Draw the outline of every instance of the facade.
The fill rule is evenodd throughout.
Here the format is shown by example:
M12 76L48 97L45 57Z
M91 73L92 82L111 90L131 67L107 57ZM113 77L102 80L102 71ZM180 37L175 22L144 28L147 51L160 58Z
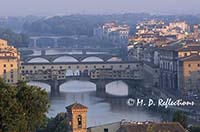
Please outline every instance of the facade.
M20 61L20 54L17 50L17 49L12 46L9 46L7 42L7 41L0 39L0 77L7 83L11 84L18 83L16 82L20 79L19 75Z
M135 70L131 70L130 68L123 70L114 70L110 68L111 69L98 69L91 71L91 79L127 79L142 80L143 78L143 76L142 69ZM139 64L138 67L140 67Z
M114 22L109 22L111 23L106 23L104 24L100 27L94 29L94 36L97 36L102 39L105 38L117 43L127 43L129 35L130 27L127 25L121 25Z
M97 126L90 127L88 128L88 132L116 132L121 126L122 122L113 122L115 123L111 123Z
M179 60L178 77L179 77L178 84L179 90L182 91L183 94L191 95L196 93L199 92L200 92L200 56L198 55L191 55L193 56L185 57Z
M158 49L159 57L160 76L160 88L162 89L169 90L173 91L178 90L177 79L177 72L178 68L177 64L178 56L178 48L173 46L169 46L167 47L163 47Z
M87 113L88 109L87 107L83 105L78 103L75 103L71 105L66 107L67 111L67 117L68 131L71 132L86 132L87 130Z
M105 69L112 69L112 72L117 71L116 74L123 71L123 73L126 69L130 69L132 71L138 71L138 72L142 70L143 67L141 62L137 61L133 62L92 62L72 63L50 63L52 64L44 63L22 63L21 66L21 72L20 70L21 75L21 79L26 81L33 80L46 80L55 79L59 80L66 79L66 77L75 77L79 76L86 77L93 77L93 75L97 77L97 72L93 72L96 70L99 69L107 70ZM127 73L128 72L124 73L127 74ZM137 77L140 78L140 76Z

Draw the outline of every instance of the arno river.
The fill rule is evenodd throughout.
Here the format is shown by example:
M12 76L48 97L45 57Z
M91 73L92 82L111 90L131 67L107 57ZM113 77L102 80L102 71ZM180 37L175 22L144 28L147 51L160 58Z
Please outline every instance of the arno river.
M88 126L93 126L108 123L119 121L123 119L135 121L159 121L161 117L157 114L134 107L131 107L126 104L127 100L126 96L128 93L128 86L122 81L116 81L106 85L106 93L109 95L115 95L112 97L107 98L101 97L97 97L96 94L96 85L90 82L85 81L81 81L75 80L76 81L71 81L67 82L60 86L60 94L56 95L51 95L50 92L50 86L47 85L42 83L36 82L29 82L30 85L34 85L39 86L45 89L49 92L50 104L49 112L47 113L49 117L54 117L57 113L66 111L65 107L77 101L77 102L81 103L85 105L89 108L87 116L88 120ZM49 54L57 54L56 51L50 51ZM38 59L38 61L43 61L42 59ZM33 53L36 54L40 54L37 52Z

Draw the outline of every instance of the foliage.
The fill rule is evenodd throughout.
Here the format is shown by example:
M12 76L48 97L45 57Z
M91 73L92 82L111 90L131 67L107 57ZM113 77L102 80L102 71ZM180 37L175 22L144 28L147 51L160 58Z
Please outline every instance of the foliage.
M18 48L21 47L27 47L29 43L29 39L28 36L27 36L23 34L19 34L15 33L10 29L8 29L0 28L0 38L3 39L7 40L9 44L13 45L13 46Z
M173 122L179 122L185 129L187 126L187 117L184 112L180 111L176 111L173 115Z
M189 132L200 132L200 126L193 126L189 128Z
M46 117L45 113L47 112L48 108L48 95L45 91L40 89L40 88L35 87L26 85L27 84L23 82L19 82L16 87L14 86L9 85L5 84L1 79L0 81L0 131L7 132L11 131L18 132L31 132L36 130L36 129L41 127L45 122Z
M46 132L67 132L67 124L68 126L67 121L67 117L66 113L58 113L56 117L49 120L46 130Z

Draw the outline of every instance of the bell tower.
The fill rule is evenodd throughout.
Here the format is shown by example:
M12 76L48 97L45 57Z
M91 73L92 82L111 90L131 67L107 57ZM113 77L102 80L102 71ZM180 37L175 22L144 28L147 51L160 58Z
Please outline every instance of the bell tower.
M67 112L67 116L68 130L70 132L86 132L87 130L87 112L88 108L87 107L83 105L78 103L75 103L71 105L66 107Z

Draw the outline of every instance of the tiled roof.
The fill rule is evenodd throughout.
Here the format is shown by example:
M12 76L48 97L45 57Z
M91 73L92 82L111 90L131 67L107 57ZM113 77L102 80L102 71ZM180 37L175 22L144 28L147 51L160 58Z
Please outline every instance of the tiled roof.
M182 61L200 61L200 55L194 55L186 57L185 57L180 60Z
M122 125L118 131L116 132L145 132L149 129L153 129L154 132L164 131L169 132L186 132L186 131L180 124L176 122L171 122L173 123L143 123L139 124L135 123L125 124L127 125Z
M76 102L76 103L73 104L66 107L67 110L78 109L89 109L87 107L81 104Z

